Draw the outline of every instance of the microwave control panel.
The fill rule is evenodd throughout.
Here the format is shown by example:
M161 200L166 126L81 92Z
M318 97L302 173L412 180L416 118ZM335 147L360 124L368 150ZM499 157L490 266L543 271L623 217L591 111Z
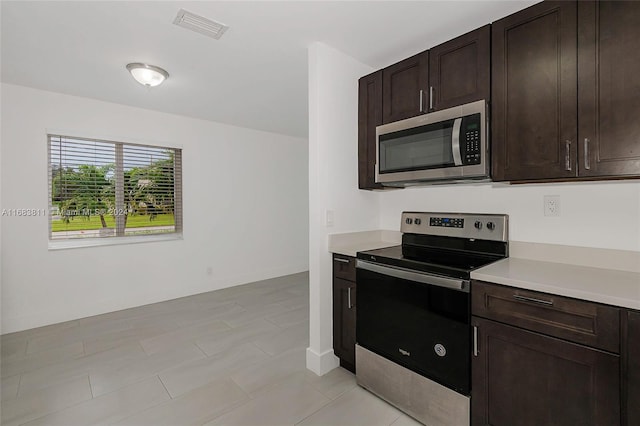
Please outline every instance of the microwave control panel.
M480 164L482 159L482 154L481 150L482 144L480 114L474 114L463 118L460 132L462 164L467 165Z

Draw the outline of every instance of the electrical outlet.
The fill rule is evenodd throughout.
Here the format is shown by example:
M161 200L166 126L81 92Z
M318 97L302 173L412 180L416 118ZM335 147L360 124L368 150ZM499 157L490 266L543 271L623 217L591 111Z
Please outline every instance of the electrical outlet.
M556 217L560 216L560 196L556 195L544 195L544 216L552 217Z

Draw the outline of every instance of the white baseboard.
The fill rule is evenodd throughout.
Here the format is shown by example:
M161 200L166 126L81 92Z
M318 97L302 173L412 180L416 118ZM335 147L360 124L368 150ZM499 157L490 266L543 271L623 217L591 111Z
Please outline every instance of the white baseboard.
M332 349L319 354L310 348L307 348L306 353L306 367L317 375L321 376L338 367L339 367L339 358L335 356Z

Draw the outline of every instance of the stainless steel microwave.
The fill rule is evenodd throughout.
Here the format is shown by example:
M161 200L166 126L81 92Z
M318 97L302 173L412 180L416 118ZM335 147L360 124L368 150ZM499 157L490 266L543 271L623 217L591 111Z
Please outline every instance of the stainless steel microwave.
M425 183L432 181L457 181L470 179L481 180L489 180L490 174L489 160L487 103L483 100L383 125L376 127L376 161L375 176L376 182L388 186L406 186Z

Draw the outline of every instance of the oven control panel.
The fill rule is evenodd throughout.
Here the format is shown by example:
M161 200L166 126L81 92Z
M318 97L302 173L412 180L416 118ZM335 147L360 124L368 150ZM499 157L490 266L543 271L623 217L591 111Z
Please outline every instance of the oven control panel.
M464 228L464 218L439 217L430 217L429 226L447 227L460 228Z
M438 213L423 212L402 212L401 232L408 233L477 239L508 242L508 215L495 214Z

